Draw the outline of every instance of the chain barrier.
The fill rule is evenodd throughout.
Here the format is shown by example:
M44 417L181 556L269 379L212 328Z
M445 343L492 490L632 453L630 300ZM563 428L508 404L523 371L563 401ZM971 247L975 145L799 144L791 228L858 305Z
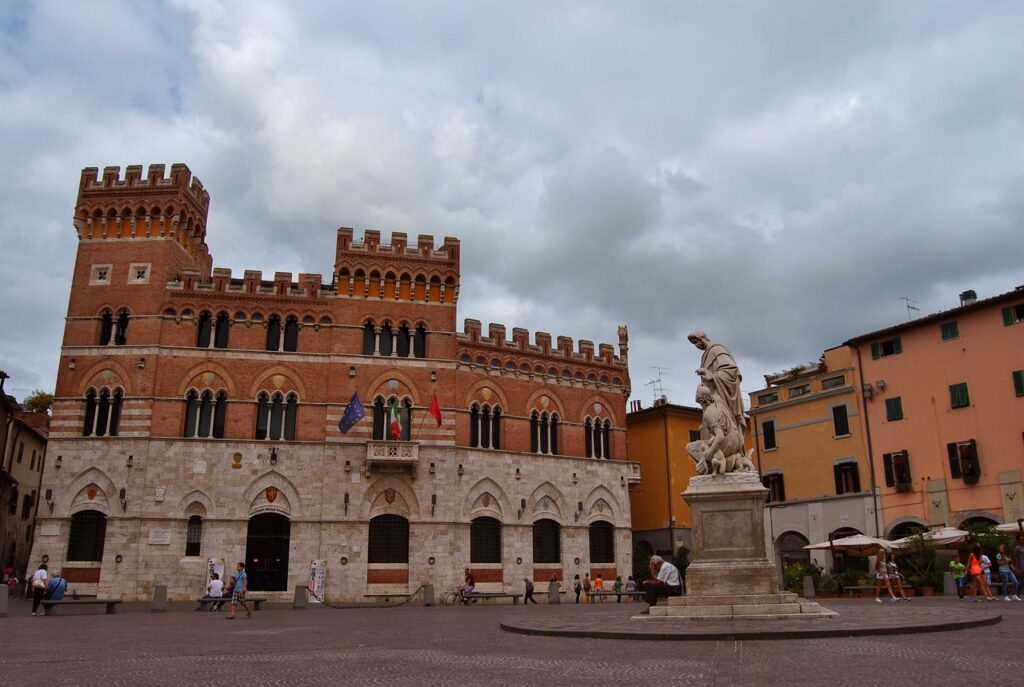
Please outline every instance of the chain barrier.
M319 596L308 587L305 587L307 593L318 602L325 607L335 609L353 609L376 608L397 608L409 604L426 586L422 585L407 597L404 601L394 604L375 605L371 606L364 604L333 604L328 602Z

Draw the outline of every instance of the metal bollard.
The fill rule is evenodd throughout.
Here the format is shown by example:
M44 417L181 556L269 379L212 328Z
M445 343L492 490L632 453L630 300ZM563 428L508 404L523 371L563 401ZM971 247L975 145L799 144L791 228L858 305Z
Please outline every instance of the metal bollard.
M0 589L0 617L7 617L8 613L8 594L6 589Z
M153 590L153 598L151 606L151 612L167 612L167 587L164 585L156 585Z
M956 595L957 593L956 586L951 572L943 572L943 594L948 595Z
M813 577L811 576L803 576L803 594L804 598L809 599L815 599L815 591Z
M296 585L294 589L293 604L293 610L302 610L308 608L307 587L304 585Z
M434 594L434 584L424 584L423 587L423 606L431 606L435 605Z

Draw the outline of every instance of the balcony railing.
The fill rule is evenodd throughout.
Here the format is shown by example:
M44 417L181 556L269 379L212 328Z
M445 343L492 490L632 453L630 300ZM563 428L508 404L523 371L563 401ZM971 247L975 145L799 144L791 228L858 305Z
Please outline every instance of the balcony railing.
M409 470L414 479L418 469L419 461L418 450L419 444L415 442L391 441L368 441L367 446L367 453L365 466L366 476L370 476L375 468L383 472L401 472Z

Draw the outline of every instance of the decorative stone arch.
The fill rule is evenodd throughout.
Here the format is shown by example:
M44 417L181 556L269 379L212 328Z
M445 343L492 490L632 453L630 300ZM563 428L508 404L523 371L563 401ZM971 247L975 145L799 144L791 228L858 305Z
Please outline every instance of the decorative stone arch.
M508 398L504 390L490 378L485 378L477 381L471 385L464 396L463 407L468 408L475 402L482 404L487 403L493 407L496 404L507 410L509 406ZM493 393L492 397L488 399L485 394L484 389L488 389Z
M565 406L561 399L548 388L543 388L534 392L529 398L526 404L525 411L525 415L529 416L531 412L535 410L539 412L557 413L561 422L566 422ZM543 402L544 397L548 399L546 407Z
M184 395L189 388L204 389L208 388L216 390L224 387L230 399L237 398L237 385L228 369L221 364L211 361L206 361L192 367L181 376L182 382L179 386L179 395ZM214 375L216 379L210 380L208 375ZM220 385L214 384L219 377Z
M929 525L926 521L918 517L912 516L901 516L888 523L886 530L886 538L888 538L895 529L901 525L910 524L919 525L923 530L927 530Z
M67 500L67 511L69 515L85 510L98 510L108 516L112 514L110 502L118 497L118 489L106 472L94 466L88 468L81 472L72 479L64 493Z
M252 481L243 493L242 503L248 510L248 517L263 512L277 512L293 519L301 514L301 503L296 486L282 474L275 470L270 470ZM277 490L272 502L268 496L267 490L270 486Z
M617 527L620 521L622 510L618 500L608 488L602 485L597 485L587 496L584 500L584 507L583 512L588 514L588 522L592 523L599 520L607 520Z
M411 521L420 514L420 504L414 491L405 481L393 476L382 476L368 485L364 495L361 510L361 518L367 521L376 516L386 514L398 515Z
M483 478L471 487L463 502L463 516L466 521L478 517L485 516L492 517L503 523L513 511L510 500L504 490L493 480L489 478Z
M530 514L530 521L548 518L564 524L570 511L567 501L561 491L550 482L545 481L536 487L527 499L527 510Z
M991 520L998 524L1004 522L1003 517L991 511L979 510L969 510L956 513L954 520L954 526L958 527L963 523L969 520L977 518L983 518Z
M302 382L301 375L289 366L277 364L263 369L253 376L254 381L247 398L256 398L257 394L262 390L272 394L277 390L285 394L291 391L298 393L300 400L307 400L306 388ZM279 376L284 379L275 380ZM289 386L284 382L290 382Z
M594 394L585 400L582 406L583 414L583 420L587 417L605 419L610 420L613 428L620 427L619 420L613 410L613 405L604 394ZM600 404L601 408L600 411L595 411L594 404Z
M131 378L128 372L119 362L109 358L97 362L86 370L81 377L80 390L83 395L89 387L101 388L106 387L113 389L120 386L126 397L131 391L131 386L129 382Z
M215 506L211 497L205 492L201 490L193 490L179 501L179 509L185 518L197 515L204 518L210 517L215 511Z
M381 394L386 398L393 396L403 397L407 396L415 403L415 399L423 397L417 385L410 376L397 369L393 368L379 373L370 381L368 398L372 399ZM388 385L389 380L396 380L400 383L398 389L392 390Z

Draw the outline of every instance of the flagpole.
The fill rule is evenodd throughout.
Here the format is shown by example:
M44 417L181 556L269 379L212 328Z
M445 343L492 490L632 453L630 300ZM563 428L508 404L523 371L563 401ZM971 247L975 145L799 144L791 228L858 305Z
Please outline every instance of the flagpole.
M425 413L417 430L416 437L415 435L414 440L418 440L418 436L422 428L423 423L424 424L427 413Z

